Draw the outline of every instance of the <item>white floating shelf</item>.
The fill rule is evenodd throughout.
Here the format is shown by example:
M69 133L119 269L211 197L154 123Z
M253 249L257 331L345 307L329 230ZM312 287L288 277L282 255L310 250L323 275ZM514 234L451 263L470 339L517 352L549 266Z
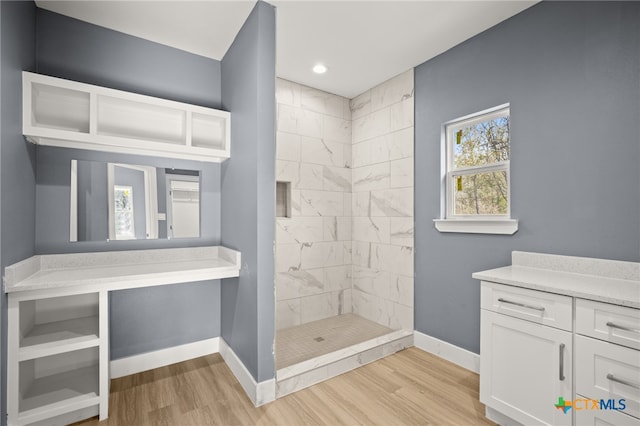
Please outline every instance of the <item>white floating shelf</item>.
M111 89L27 72L23 72L23 134L33 143L53 146L165 157L213 162L220 162L230 157L230 112Z

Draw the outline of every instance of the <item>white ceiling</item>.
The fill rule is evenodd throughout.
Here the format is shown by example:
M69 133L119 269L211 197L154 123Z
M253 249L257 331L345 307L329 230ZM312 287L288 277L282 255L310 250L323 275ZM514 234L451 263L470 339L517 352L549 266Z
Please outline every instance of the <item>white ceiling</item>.
M277 7L277 76L351 98L384 81L445 51L458 44L533 5L536 1L515 0L431 1L424 0L402 1L273 0L269 2ZM35 3L42 8L98 25L215 59L221 60L253 7L256 1L238 0L172 1L163 0L125 1L84 0L80 1L40 0ZM330 70L324 75L314 75L311 69L316 62L324 62Z

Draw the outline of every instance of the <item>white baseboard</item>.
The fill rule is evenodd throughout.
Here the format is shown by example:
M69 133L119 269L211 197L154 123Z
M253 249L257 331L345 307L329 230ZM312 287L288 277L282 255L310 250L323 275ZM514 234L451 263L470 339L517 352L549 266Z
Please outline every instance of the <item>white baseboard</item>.
M256 407L275 400L275 393L276 383L275 378L257 383L240 359L220 336L187 344L124 358L110 361L110 378L117 378L180 362L215 353L220 353L222 357L253 403Z
M431 336L425 334L418 331L414 331L414 346L425 351L432 353L440 357L476 373L480 373L480 356L474 353Z
M220 337L216 337L191 343L137 355L110 361L110 378L116 378L121 377L160 367L219 352L221 339Z
M256 382L252 375L247 369L240 359L226 342L220 338L220 353L225 362L241 385L256 408L257 407L275 400L275 393L276 383L275 378L261 382Z

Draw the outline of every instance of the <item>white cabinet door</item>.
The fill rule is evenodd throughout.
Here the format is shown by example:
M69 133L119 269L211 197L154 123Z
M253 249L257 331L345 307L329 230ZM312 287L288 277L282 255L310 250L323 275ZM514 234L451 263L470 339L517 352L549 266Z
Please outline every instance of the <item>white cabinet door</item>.
M521 423L528 425L545 425L570 426L572 422L572 410L564 411L555 407L560 397L569 402L572 398L572 336L569 332L496 313L482 309L481 314L481 355L480 378L480 399L484 404Z

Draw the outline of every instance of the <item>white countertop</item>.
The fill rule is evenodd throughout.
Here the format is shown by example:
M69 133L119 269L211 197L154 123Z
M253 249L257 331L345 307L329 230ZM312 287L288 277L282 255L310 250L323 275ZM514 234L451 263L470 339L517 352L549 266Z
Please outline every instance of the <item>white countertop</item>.
M548 255L533 253L529 256L524 252L514 252L513 265L474 273L472 277L476 279L548 292L631 307L640 309L640 273L640 264L632 262L606 261L607 260ZM577 273L581 266L590 273ZM544 266L550 266L554 269L549 269ZM595 263L597 268L592 267Z
M475 273L472 277L480 280L521 287L548 292L632 307L640 309L640 281L614 279L595 276L518 266L509 266Z
M241 264L239 252L220 246L207 247L145 250L49 255L35 256L5 268L5 293L11 293L38 290L63 289L76 288L83 291L117 290L234 277L238 277Z

